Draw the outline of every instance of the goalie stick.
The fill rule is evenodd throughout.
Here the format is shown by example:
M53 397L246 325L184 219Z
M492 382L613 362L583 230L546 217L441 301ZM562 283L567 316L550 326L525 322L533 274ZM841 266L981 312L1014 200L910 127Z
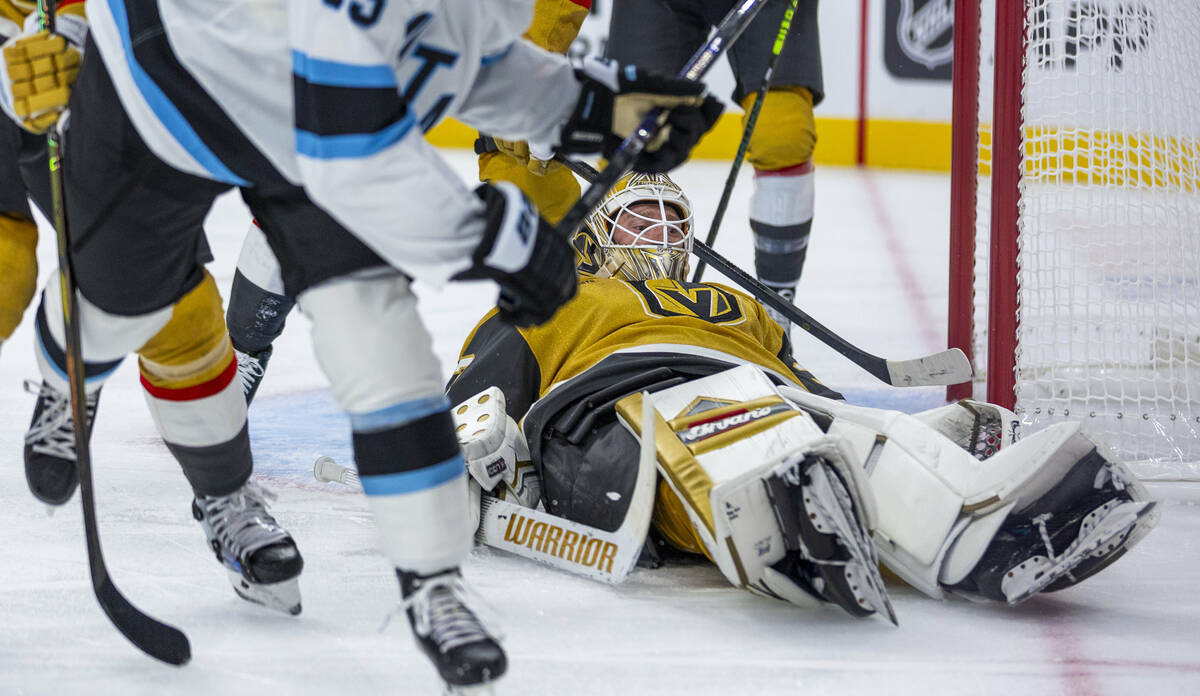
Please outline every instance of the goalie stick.
M539 510L518 505L483 492L480 520L475 536L477 542L565 571L612 584L622 583L635 566L640 556L649 527L654 502L656 477L655 413L649 397L643 398L639 468L628 510L620 527L611 533ZM318 481L357 486L360 482L357 473L326 456L321 456L314 463L314 476Z
M905 387L959 384L969 380L974 372L970 362L959 348L954 348L917 358L902 360L886 359L867 352L850 343L719 254L699 240L693 239L693 252L697 257L728 277L764 304L776 309L798 326L880 380L892 386ZM592 181L602 174L585 162L564 157L558 159L584 180Z
M94 591L99 604L116 628L136 646L150 656L172 665L183 665L191 659L190 644L182 632L143 613L123 596L112 581L102 555L96 518L89 444L89 433L81 342L81 330L75 293L76 286L70 257L59 134L57 122L47 132L47 142L52 221L56 232L64 324L66 364L75 437L76 460L90 574ZM38 0L37 12L39 28L54 33L55 0Z
M558 233L569 239L584 221L600 204L608 192L632 165L634 161L660 129L666 113L663 109L655 108L650 111L639 125L618 147L609 158L605 170L592 180L588 188L567 212L556 227ZM697 81L705 75L715 62L737 39L768 0L741 0L722 20L707 42L696 51L680 72L677 77ZM499 307L515 310L518 300L503 290L497 303Z

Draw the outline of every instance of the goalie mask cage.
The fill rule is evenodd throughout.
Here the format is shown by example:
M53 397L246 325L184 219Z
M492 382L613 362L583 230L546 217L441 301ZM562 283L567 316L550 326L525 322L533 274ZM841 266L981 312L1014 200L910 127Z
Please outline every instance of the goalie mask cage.
M951 399L978 396L1014 408L1026 433L1061 421L1076 421L1108 443L1142 478L1200 480L1200 3L1193 0L956 0L955 15L949 343L972 356L977 382L950 389Z

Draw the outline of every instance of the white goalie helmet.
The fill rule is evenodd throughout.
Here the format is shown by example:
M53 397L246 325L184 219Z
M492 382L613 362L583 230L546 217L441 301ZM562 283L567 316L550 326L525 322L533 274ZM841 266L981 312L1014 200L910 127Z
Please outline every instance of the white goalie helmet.
M595 212L588 217L585 223L589 233L602 252L601 256L610 266L620 266L612 273L631 280L644 280L666 278L682 281L686 279L693 242L693 218L692 205L677 184L664 174L643 174L633 173L620 179Z

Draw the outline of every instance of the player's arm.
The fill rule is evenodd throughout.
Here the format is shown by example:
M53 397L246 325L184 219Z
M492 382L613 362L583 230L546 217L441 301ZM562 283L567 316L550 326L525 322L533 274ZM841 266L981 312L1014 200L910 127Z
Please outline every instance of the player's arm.
M310 196L389 263L415 278L437 285L456 278L494 280L517 300L502 309L506 319L525 325L545 320L574 293L575 281L570 249L514 187L484 185L471 192L424 139L421 127L401 93L391 57L401 54L411 20L404 8L381 1L335 7L327 3L310 3L293 9L289 33L293 54L293 81L297 160L303 183Z

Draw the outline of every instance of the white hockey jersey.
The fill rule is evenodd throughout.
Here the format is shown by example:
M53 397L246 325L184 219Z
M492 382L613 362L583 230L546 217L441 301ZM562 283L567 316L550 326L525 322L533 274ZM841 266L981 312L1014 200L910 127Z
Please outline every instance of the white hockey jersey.
M437 284L466 267L482 233L481 203L422 136L445 115L504 138L554 142L580 91L567 60L519 38L531 20L532 0L87 0L93 36L127 114L154 154L184 172L240 186L253 186L283 179L304 187L312 199L390 263L419 279Z

